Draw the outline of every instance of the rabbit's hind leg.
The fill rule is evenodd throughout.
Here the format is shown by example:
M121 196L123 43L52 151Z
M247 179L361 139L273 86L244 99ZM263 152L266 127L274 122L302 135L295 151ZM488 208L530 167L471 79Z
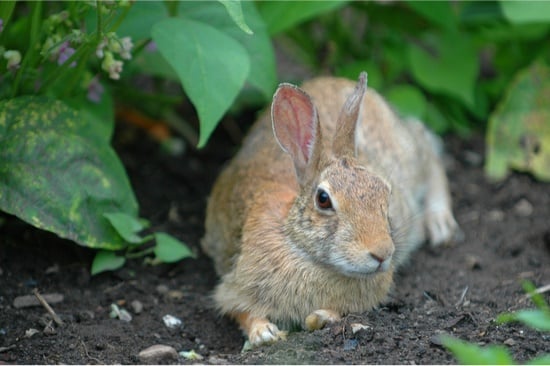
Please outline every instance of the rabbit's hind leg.
M451 200L446 174L439 158L434 155L434 161L431 162L425 201L425 206L424 217L429 241L432 246L436 246L450 242L459 231L458 225L453 215Z

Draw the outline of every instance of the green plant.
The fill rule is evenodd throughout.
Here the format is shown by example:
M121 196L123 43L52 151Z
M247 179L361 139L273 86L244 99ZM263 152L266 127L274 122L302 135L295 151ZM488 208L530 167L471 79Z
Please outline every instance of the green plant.
M451 351L458 361L462 364L500 364L511 365L516 363L506 348L502 346L492 345L494 346L483 347L448 336L441 337L444 346ZM525 282L523 286L526 291L536 305L536 309L525 309L512 313L505 313L497 317L496 322L500 324L514 322L520 322L529 327L541 331L550 332L550 308L541 295L536 293L533 284L529 282ZM528 364L541 365L550 363L550 354L545 354L529 361Z
M369 85L388 97L401 113L419 117L438 132L453 131L465 134L472 128L487 126L487 174L498 179L504 177L509 167L529 172L541 179L550 179L550 131L548 127L548 78L550 19L549 3L506 1L482 2L396 2L300 1L286 2L225 0L213 1L94 1L40 2L0 1L0 209L39 227L94 249L141 253L140 246L125 239L104 214L120 213L138 219L138 205L123 167L110 144L114 127L115 104L138 105L146 114L164 118L193 144L203 147L224 114L234 105L260 105L269 101L277 83L272 39L291 48L316 74L328 72L355 79L361 70L369 71ZM199 136L173 110L185 97L192 101L199 118ZM143 74L154 81L149 91L136 88L132 77ZM184 94L171 92L161 86L168 80L181 84Z
M228 108L247 78L267 94L274 81L274 67L258 61L256 67L264 67L262 75L249 77L254 71L243 47L228 34L254 44L255 40L243 39L240 34L252 33L244 21L240 1L182 3L110 2L27 2L5 1L0 3L0 66L2 70L0 90L0 208L39 228L51 231L84 246L100 249L92 266L93 273L120 267L126 257L152 254L163 263L178 260L193 255L186 246L167 234L157 233L141 238L136 234L147 227L138 218L138 205L123 167L110 145L114 124L114 97L125 88L130 89L129 78L122 70L134 58L136 66L130 66L127 75L138 72L153 75L170 62L183 82L186 92L196 104L202 123L200 144L204 144L213 127ZM238 77L210 62L213 50L219 49L215 42L221 42L226 46L215 56L219 59L228 55L241 56L230 67L242 67ZM164 58L158 53L151 55L144 51L153 36ZM167 30L181 36L177 45L168 43ZM196 69L186 67L190 60L207 73L197 73ZM220 95L211 92L212 80L226 81L214 88ZM152 239L156 243L148 249L141 248ZM208 112L204 112L204 101L210 100ZM124 251L125 257L119 257L113 251ZM268 62L272 60L269 47L266 52ZM185 16L176 18L178 11L185 11ZM169 53L173 46L182 52ZM172 107L174 98L165 98ZM189 81L190 75L199 77ZM155 95L151 99L162 99Z
M335 11L321 15L301 25L285 29L278 37L282 44L287 45L314 73L327 72L355 79L360 70L368 70L370 86L385 95L402 114L415 116L423 120L433 129L441 133L451 131L467 136L471 129L487 130L487 174L494 179L504 179L509 168L530 172L540 179L549 180L550 162L550 131L546 122L548 118L548 67L550 60L550 46L547 41L550 31L550 3L526 1L458 2L403 1L384 4L374 2L353 2ZM285 5L274 3L261 3L258 9L266 8L266 12ZM272 25L268 20L268 29L279 29L275 18Z

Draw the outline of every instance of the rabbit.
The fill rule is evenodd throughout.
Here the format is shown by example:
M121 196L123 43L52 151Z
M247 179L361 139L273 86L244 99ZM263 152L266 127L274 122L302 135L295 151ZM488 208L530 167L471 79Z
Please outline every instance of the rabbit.
M305 82L301 88L287 83L280 84L274 95L270 114L267 110L252 127L239 152L222 172L213 186L207 205L204 236L201 243L204 252L212 258L221 281L214 291L214 300L221 313L235 319L253 346L285 339L288 329L298 326L311 330L318 329L348 313L362 313L375 307L385 300L392 287L394 272L422 242L429 241L434 245L449 242L458 228L452 210L447 178L440 157L441 143L416 119L401 120L380 95L366 86L368 76L362 71L357 84L343 78L321 77Z

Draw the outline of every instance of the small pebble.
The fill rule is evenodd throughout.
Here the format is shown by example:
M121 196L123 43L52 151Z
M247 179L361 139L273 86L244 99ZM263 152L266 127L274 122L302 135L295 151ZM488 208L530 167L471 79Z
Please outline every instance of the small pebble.
M27 338L30 338L34 335L40 332L39 331L39 330L32 328L29 329L25 331L25 336L23 337Z
M514 207L514 211L520 216L525 217L531 216L533 212L533 206L527 199L523 198L522 199L518 201Z
M182 325L182 321L178 318L169 314L168 314L164 316L163 317L163 321L166 326L171 329L174 329L179 327Z
M358 346L358 341L354 339L346 339L343 347L344 351L350 351L355 350Z
M505 214L503 211L496 209L495 209L488 212L487 216L490 221L492 221L499 222L504 220Z
M174 348L170 346L158 344L147 348L139 352L138 356L141 363L148 364L157 364L164 363L170 361L177 360L178 354Z
M169 289L167 285L161 284L156 287L156 290L159 294L164 295L168 293L169 291Z
M43 333L46 335L55 335L56 333L56 331L54 327L53 326L52 322L51 322L45 326L43 330Z
M143 304L138 300L133 300L130 304L130 305L132 309L135 314L140 314L143 310Z
M167 294L168 298L176 300L179 300L183 298L184 297L184 293L182 291L178 290L169 290Z
M49 267L45 270L45 274L51 274L58 273L60 272L60 268L59 264L55 264Z
M359 323L352 323L351 325L350 323L351 329L353 334L355 334L360 331L365 330L367 330L371 328L370 326Z
M25 295L23 296L19 296L14 299L13 304L14 308L22 308L36 306L41 306L39 301L35 295ZM57 293L52 293L50 294L42 294L42 296L47 303L51 305L62 302L64 299L64 295Z
M95 315L93 311L89 310L82 310L76 314L76 321L79 322L93 320L95 317Z
M222 365L229 364L229 362L225 359L216 356L212 356L208 358L208 362L209 364Z
M504 344L509 346L513 346L517 343L514 339L510 338L507 339L503 342Z
M133 319L132 318L131 314L126 310L122 308L120 308L115 304L111 304L111 310L110 317L113 318L117 318L121 320L122 321L129 322Z

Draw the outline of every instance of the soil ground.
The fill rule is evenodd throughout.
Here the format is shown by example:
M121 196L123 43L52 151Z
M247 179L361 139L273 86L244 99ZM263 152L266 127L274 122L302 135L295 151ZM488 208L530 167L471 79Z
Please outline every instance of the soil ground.
M287 341L241 354L244 338L233 322L215 314L209 296L217 281L211 261L199 251L199 241L202 236L205 202L211 186L223 163L236 152L237 144L231 144L223 129L218 130L205 151L189 152L184 157L172 157L162 153L157 145L141 132L128 127L119 127L114 144L127 169L141 206L141 216L151 220L154 230L168 232L183 240L197 252L199 258L185 260L177 264L152 266L140 260L130 260L122 270L90 277L91 251L29 226L13 217L6 216L0 230L0 363L37 364L139 364L138 352L154 344L170 345L178 351L194 350L205 358L201 361L191 361L180 357L167 363L205 363L428 364L448 364L457 362L439 343L439 334L446 333L481 345L496 344L509 348L519 363L550 351L550 336L518 324L498 325L493 321L499 313L534 306L524 295L520 281L529 279L537 286L550 284L550 186L536 181L527 175L513 174L501 183L490 183L483 175L484 142L481 138L462 139L452 136L444 138L449 156L447 160L456 217L464 233L463 241L446 248L421 248L395 278L395 287L388 302L367 314L351 314L338 323L316 332L297 331L290 334ZM43 307L14 308L15 297L32 294L34 287L42 293L61 293L65 300L52 306L65 323L48 331L44 326L48 321ZM113 303L131 312L133 321L125 322L108 317ZM161 320L167 313L180 318L184 324L176 329L168 329ZM360 323L369 327L355 334L351 332L351 323ZM130 305L136 299L144 306L137 315ZM37 329L38 333L26 337L28 329Z

